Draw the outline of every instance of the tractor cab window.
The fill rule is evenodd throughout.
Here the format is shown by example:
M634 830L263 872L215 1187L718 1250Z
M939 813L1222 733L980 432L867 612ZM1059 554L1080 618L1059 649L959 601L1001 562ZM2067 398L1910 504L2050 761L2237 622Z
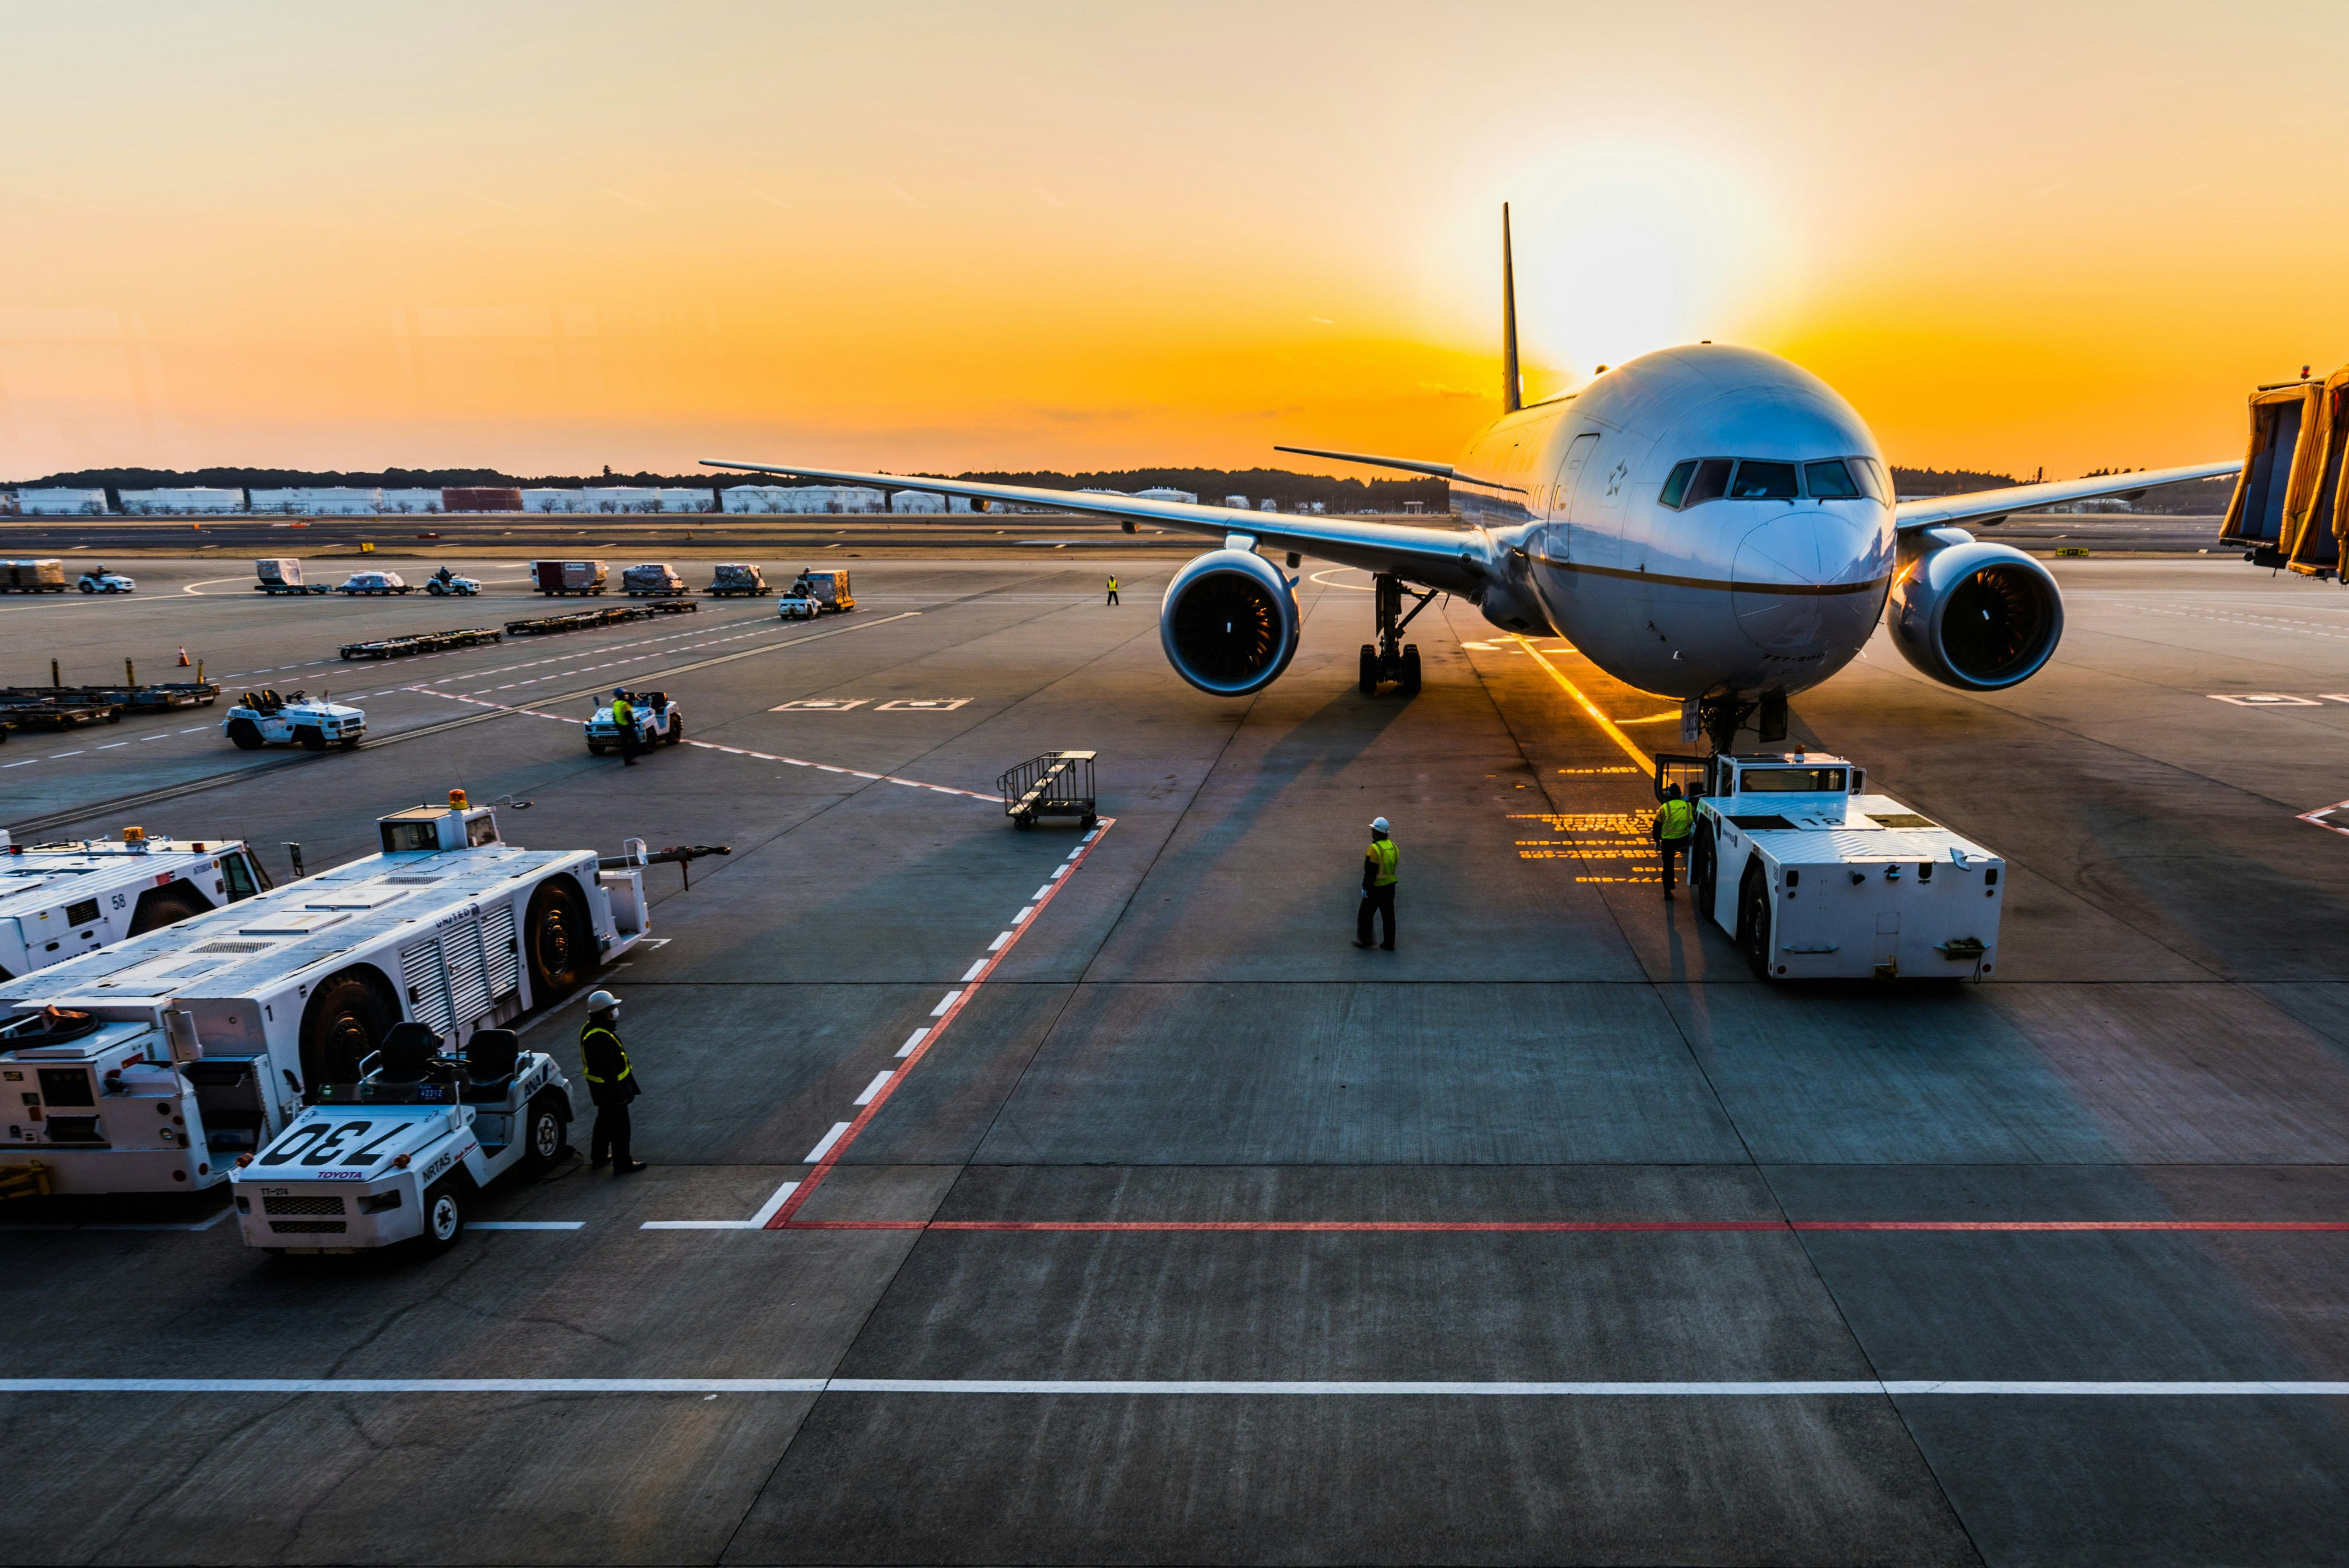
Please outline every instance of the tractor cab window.
M243 854L233 854L223 857L222 864L230 899L234 901L254 896L257 890L253 875Z
M437 851L440 847L437 824L431 820L412 821L385 821L380 824L383 853L426 852Z
M1742 770L1738 785L1740 793L1844 793L1847 783L1847 770L1842 767L1775 767Z

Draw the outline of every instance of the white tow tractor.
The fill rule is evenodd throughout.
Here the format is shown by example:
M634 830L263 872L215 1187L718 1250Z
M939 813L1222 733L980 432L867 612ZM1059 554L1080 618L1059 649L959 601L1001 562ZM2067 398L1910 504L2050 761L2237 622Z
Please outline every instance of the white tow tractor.
M656 744L678 744L685 738L681 707L663 691L628 694L640 751L649 752ZM593 713L583 727L588 751L597 756L621 746L621 729L615 716L615 703L606 703Z
M123 828L120 840L78 840L27 845L15 844L0 830L0 981L9 981L271 888L266 870L241 840L154 838L135 826Z
M222 733L241 750L255 750L268 744L298 744L313 752L324 752L331 743L347 750L357 748L367 729L364 710L325 699L310 700L300 690L283 697L273 689L245 692L228 711L222 722Z
M397 1024L414 1022L470 1054L473 1036L561 1002L648 932L642 843L608 860L591 849L528 850L502 842L494 811L452 792L449 806L418 806L378 820L381 851L0 986L0 1181L27 1174L57 1194L184 1192L226 1182L239 1157L256 1157L315 1105L340 1106L314 1089L366 1082ZM487 1099L474 1102L476 1119L493 1114Z
M78 590L83 593L127 594L136 592L136 578L109 569L102 566L93 566L81 573L78 580Z
M784 620L813 620L822 616L823 606L802 577L792 588L778 597L779 618Z
M1697 805L1689 879L1700 910L1733 937L1756 975L1764 981L1832 978L1981 978L1993 971L2005 867L2001 857L1886 795L1866 794L1865 771L1841 757L1794 751L1782 753L1659 757L1656 792L1676 783Z
M434 597L477 597L481 587L479 580L455 574L445 566L426 578L424 586L428 594Z
M443 1036L429 1025L410 1021L393 1027L353 1082L313 1084L307 1109L231 1177L239 1227L245 1243L274 1254L357 1251L415 1240L436 1251L457 1241L475 1195L511 1171L543 1172L563 1158L573 1112L568 1083L552 1055L521 1049L513 1030L477 1028L458 1054L446 1051Z

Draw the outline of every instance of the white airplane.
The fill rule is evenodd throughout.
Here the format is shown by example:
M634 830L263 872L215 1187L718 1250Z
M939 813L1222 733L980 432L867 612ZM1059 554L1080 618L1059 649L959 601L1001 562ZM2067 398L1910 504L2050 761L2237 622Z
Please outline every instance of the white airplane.
M1504 413L1453 464L1284 445L1277 450L1445 477L1457 525L1417 526L1346 518L1237 513L1222 507L779 463L704 460L705 465L1027 505L1222 535L1222 546L1191 560L1169 583L1161 607L1162 646L1178 675L1212 695L1251 694L1284 672L1299 642L1296 580L1258 550L1283 552L1291 573L1307 553L1373 574L1377 642L1362 647L1360 679L1366 693L1386 680L1417 691L1420 659L1401 633L1437 592L1466 598L1504 630L1560 636L1611 676L1642 691L1682 700L1719 751L1751 720L1764 742L1784 738L1785 698L1828 679L1859 653L1889 601L1892 640L1910 663L1934 680L1965 691L1997 691L2028 679L2051 658L2064 628L2061 594L2047 569L2021 550L1977 540L1956 524L1992 524L2018 511L2236 472L2236 460L1897 503L1877 442L1857 413L1821 379L1768 353L1708 343L1662 349L1599 373L1579 390L1526 406L1521 396L1506 207L1503 213ZM1421 591L1407 615L1405 584Z

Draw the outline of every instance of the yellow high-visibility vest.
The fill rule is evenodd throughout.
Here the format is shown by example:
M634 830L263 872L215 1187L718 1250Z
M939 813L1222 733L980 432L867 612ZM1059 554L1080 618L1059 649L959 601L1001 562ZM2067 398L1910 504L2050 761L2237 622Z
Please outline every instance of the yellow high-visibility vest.
M1370 846L1367 857L1378 861L1378 869L1374 877L1374 885L1381 886L1392 885L1398 881L1399 848L1392 839L1374 839Z
M1665 839L1674 839L1688 836L1692 831L1694 812L1693 804L1685 799L1670 799L1661 803L1657 816L1657 836Z
M624 1081L631 1076L632 1065L622 1044L614 1032L605 1028L591 1026L582 1030L581 1040L583 1050L583 1075L589 1083L600 1085L607 1081L587 1068L585 1064L585 1045L594 1036L602 1035L610 1041L614 1049L619 1053L621 1064L612 1082Z

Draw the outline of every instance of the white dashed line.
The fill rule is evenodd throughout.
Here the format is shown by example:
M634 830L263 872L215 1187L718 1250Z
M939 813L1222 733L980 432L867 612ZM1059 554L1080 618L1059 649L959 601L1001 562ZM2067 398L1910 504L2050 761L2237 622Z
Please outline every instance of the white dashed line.
M1050 896L1052 890L1051 886L1049 882L1038 889L1031 897L1035 900L1040 902Z
M988 950L991 952L999 950L1007 943L1012 940L1014 933L1009 929L999 934L990 944Z
M843 1121L834 1124L830 1130L806 1157L802 1163L812 1164L820 1162L832 1147L849 1129L851 1123Z
M573 1231L584 1228L585 1221L492 1221L474 1220L469 1222L469 1229L480 1231Z
M115 749L133 742L128 742L109 743L101 746L97 750Z
M47 760L57 760L65 757L84 754L82 749L62 753L52 753Z
M989 961L984 957L974 963L962 978L966 983L977 979L986 967Z
M689 1230L701 1231L763 1229L778 1210L800 1184L797 1179L784 1181L755 1213L747 1220L652 1220L640 1223L639 1230Z
M1035 906L1031 904L1022 908L1015 917L1014 923L1015 927L1024 924L1033 913Z
M860 1106L867 1105L885 1088L895 1075L894 1071L885 1071L876 1075L862 1094L857 1096L853 1103Z
M900 1059L909 1056L929 1034L930 1029L926 1026L913 1031L907 1039L895 1054Z
M958 989L947 992L934 1008L930 1015L935 1018L944 1016L964 992Z

